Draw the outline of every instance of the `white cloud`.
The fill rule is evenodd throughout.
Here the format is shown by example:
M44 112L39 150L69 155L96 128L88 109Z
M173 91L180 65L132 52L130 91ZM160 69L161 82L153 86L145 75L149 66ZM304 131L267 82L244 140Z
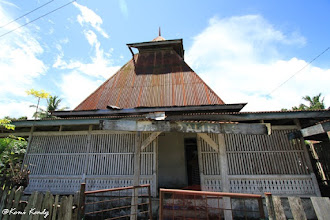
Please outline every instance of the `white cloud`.
M64 70L66 69L70 70L74 70L87 75L95 77L100 77L106 79L113 75L121 66L113 66L113 62L111 56L112 48L109 52L105 52L101 47L101 43L98 41L97 36L92 30L83 30L86 39L91 46L95 53L94 55L90 57L91 61L90 63L84 63L80 61L71 59L67 61L63 60L64 54L60 45L56 46L60 53L58 55L52 67Z
M71 109L73 109L96 89L103 81L104 80L94 80L89 77L87 77L75 71L71 72L62 76L62 81L60 85L60 88L64 97L66 97L64 101L66 106L67 106Z
M35 103L24 101L17 102L13 101L6 100L6 101L1 100L0 103L1 106L0 111L0 118L7 116L19 118L18 117L26 116L29 118L31 118L35 111L35 108L28 107L31 105L35 105L37 103Z
M112 76L121 66L114 66L113 61L111 57L112 49L108 52L104 51L96 34L93 30L89 29L91 27L84 25L88 23L105 37L109 36L101 29L102 20L100 16L99 16L91 10L84 6L74 3L76 7L80 9L81 13L77 19L82 26L84 35L89 44L92 48L93 55L90 58L90 62L85 62L75 59L66 60L61 45L57 46L59 52L53 65L53 67L64 71L67 73L62 76L62 80L58 85L61 89L63 97L65 97L66 105L73 109L75 107L89 95L106 79ZM73 83L77 81L77 85Z
M84 32L85 36L91 46L93 46L98 43L97 37L95 33L93 31L89 30L85 31Z
M73 5L79 9L81 13L77 17L77 19L81 26L84 26L85 24L89 24L100 33L103 37L108 38L109 38L109 36L101 27L101 25L103 22L102 18L98 15L92 10L85 6L81 5L76 2L74 2Z
M94 46L95 55L90 58L92 62L88 63L84 63L80 61L76 60L71 60L67 61L63 60L63 53L61 53L57 56L56 60L53 65L54 68L65 70L74 70L87 75L104 79L106 79L113 75L118 69L119 71L120 66L113 66L113 62L111 58L111 54L106 52L100 48L100 44L94 36L96 36L90 33L90 34L87 38L90 44Z
M33 85L35 79L46 72L47 67L39 57L44 51L37 39L29 30L23 27L11 33L0 38L0 71L1 75L0 86L0 94L1 116L9 115L12 116L17 113L22 114L17 116L28 115L30 111L26 109L29 105L23 106L24 101L20 101L16 102L7 100L24 100L26 97L25 90L30 89ZM5 23L14 19L0 6L0 21ZM19 25L18 23L14 22L9 25L1 29L1 33L4 33ZM22 106L19 106L21 102Z
M19 7L12 3L7 1L1 0L0 0L0 4L1 3L5 5L11 6L16 8L20 8Z
M119 0L119 4L121 12L123 13L126 18L128 15L128 9L127 4L125 0Z
M282 108L289 108L302 102L301 97L307 95L313 96L321 92L325 99L326 106L330 105L328 85L330 78L330 69L323 69L313 66L306 68L292 79L268 96L269 93L301 68L307 64L307 62L294 57L288 60L281 59L282 55L278 49L281 44L290 47L303 46L306 42L305 38L296 33L291 33L287 34L275 29L272 25L259 15L248 15L246 16L239 16L222 19L216 18L210 19L209 26L194 38L192 46L187 50L186 57L187 62L226 103L237 103L248 102L248 105L243 110L248 111L279 110Z

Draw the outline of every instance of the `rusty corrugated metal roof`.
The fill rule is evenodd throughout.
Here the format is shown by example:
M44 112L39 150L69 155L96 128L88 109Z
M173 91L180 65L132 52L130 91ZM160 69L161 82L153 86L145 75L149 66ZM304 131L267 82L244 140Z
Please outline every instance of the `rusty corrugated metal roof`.
M134 55L134 59L131 60L125 65L114 75L104 83L94 92L73 110L83 110L106 109L109 105L124 108L149 107L182 106L211 105L225 104L184 61L172 48L161 48L140 50L140 53Z

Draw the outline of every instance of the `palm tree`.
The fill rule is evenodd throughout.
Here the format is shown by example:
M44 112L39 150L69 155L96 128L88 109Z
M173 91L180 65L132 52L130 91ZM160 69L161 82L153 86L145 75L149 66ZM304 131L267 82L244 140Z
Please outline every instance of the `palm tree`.
M324 97L320 102L321 93L318 93L320 94L311 98L312 97L308 96L303 97L304 100L309 102L309 107L306 108L309 109L325 109L324 101Z
M320 93L317 95L312 97L305 95L307 96L302 97L302 99L308 102L309 102L309 106L308 106L304 104L300 104L298 108L297 106L292 107L292 110L312 110L321 109L325 109L324 101L324 97L321 101L320 99L321 97L321 93Z
M47 109L45 110L39 107L39 111L35 113L34 117L40 118L40 119L45 118L49 118L56 117L51 115L51 112L56 111L62 111L66 109L68 109L68 107L59 108L60 104L62 100L58 96L54 95L56 96L49 96L47 99Z

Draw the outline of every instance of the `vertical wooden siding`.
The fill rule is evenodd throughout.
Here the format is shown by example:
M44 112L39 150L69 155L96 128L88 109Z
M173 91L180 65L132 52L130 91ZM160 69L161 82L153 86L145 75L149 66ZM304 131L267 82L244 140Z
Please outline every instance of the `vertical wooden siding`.
M273 131L273 135L245 135L231 134L225 135L226 147L229 166L229 175L269 175L273 174L300 175L309 174L307 167L307 163L304 154L303 143L296 139L289 141L287 134L291 131L287 130L282 130L278 131Z
M292 130L276 130L270 135L251 135L229 134L225 134L225 140L228 168L228 175L230 186L230 192L241 193L259 193L270 192L280 195L315 195L315 189L310 172L307 167L307 160L304 153L304 143L297 139L290 141L286 135ZM199 137L199 157L202 187L203 190L218 191L222 191L221 182L220 161L219 153L214 150L208 143ZM212 134L208 134L215 143L219 144L217 135Z
M135 133L106 133L102 134L84 134L72 135L33 136L30 148L25 161L31 172L30 179L30 184L26 191L33 191L37 190L42 191L49 190L54 192L67 193L73 192L79 189L79 185L82 181L86 181L88 190L128 186L132 185L134 170L133 166L134 156ZM157 138L141 152L141 178L140 183L152 185L153 194L155 195L156 185L156 158ZM151 133L145 133L141 136L143 142ZM89 136L90 135L90 146L88 150L88 144ZM86 174L84 169L87 166Z
M219 153L212 148L204 139L199 136L198 137L198 148L200 168L200 173L202 186L202 190L211 191L222 191L221 180L220 164L219 157ZM208 134L211 139L217 144L219 144L218 138L218 134Z

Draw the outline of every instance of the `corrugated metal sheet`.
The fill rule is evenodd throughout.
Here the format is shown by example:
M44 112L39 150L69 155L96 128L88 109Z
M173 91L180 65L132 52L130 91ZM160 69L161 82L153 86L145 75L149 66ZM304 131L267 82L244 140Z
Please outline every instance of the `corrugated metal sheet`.
M205 83L184 61L172 48L162 48L161 49L143 50L125 65L113 76L109 79L79 105L74 110L83 110L106 109L108 105L117 106L121 108L149 107L172 106L187 106L202 105L225 104Z

